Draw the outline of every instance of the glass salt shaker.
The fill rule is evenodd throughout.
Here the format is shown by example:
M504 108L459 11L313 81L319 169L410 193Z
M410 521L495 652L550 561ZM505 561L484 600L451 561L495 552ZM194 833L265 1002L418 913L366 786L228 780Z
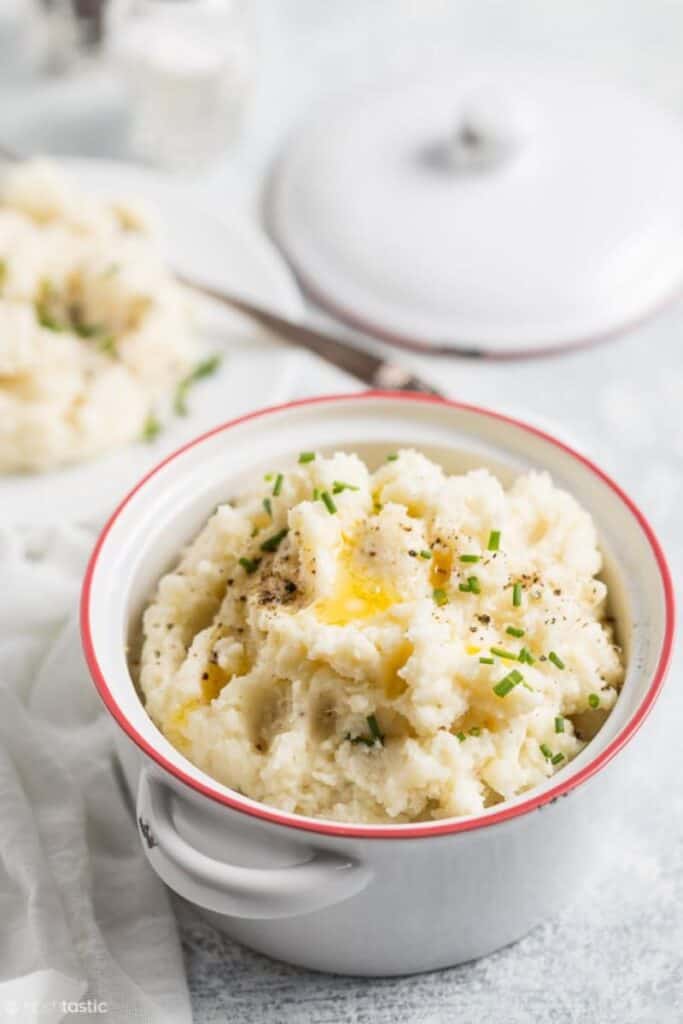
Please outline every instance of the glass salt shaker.
M252 79L252 49L246 0L139 0L138 5L119 33L114 48L130 89L132 100L130 142L132 153L140 159L168 168L195 169L218 156L239 131Z

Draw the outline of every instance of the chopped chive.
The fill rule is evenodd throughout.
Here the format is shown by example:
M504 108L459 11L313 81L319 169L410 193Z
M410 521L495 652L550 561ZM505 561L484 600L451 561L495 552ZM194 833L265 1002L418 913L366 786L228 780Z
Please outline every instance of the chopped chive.
M479 660L480 663L490 665L495 664L495 662L494 658L486 657L480 657Z
M419 556L423 559L428 560L432 558L432 553L430 549L424 549L419 552Z
M367 723L374 741L378 741L382 745L384 741L384 738L380 730L375 714L374 713L366 717Z
M474 736L472 737L477 737L481 735L481 728L477 726L476 726L469 729L469 735Z
M373 504L374 512L378 512L382 511L384 505L380 502L376 501Z
M262 502L263 507L265 511L271 519L273 518L272 505L271 501L269 497L265 497Z
M282 473L278 473L276 477L272 492L272 496L279 496L281 492L284 478Z
M548 658L558 669L563 670L565 667L565 665L561 658L553 651L551 651L548 656Z
M283 528L278 532L265 540L260 546L261 550L265 552L272 552L276 551L283 539L287 536L288 530L287 528Z
M467 563L476 563L480 561L480 556L475 554L464 554L458 557L460 562Z
M490 533L487 547L489 551L498 551L500 546L501 532L500 530L492 530Z
M154 413L149 413L144 423L141 436L142 440L147 442L151 442L158 436L161 431L162 427L161 423Z
M333 514L337 512L337 507L332 497L328 491L322 491L321 498L327 509L330 514Z
M438 606L442 606L448 603L448 597L446 591L441 588L435 588L432 595L434 601Z
M312 495L312 499L315 501L319 500L320 496L320 489L316 487L316 488L313 489Z
M360 487L341 481L334 481L332 491L333 494L338 494L346 490L358 491Z
M522 586L520 582L516 582L513 587L512 603L514 607L520 607L522 603Z
M113 357L117 355L116 338L112 335L107 335L97 340L96 345L97 349L102 352Z
M370 747L374 746L375 742L372 738L364 736L360 736L352 737L350 733L346 733L345 738L349 742L354 745L362 744L366 746Z
M516 638L520 638L524 636L525 631L523 629L511 626L506 629L507 634Z
M273 480L274 473L267 473L264 475L264 479L267 483Z
M516 670L514 670L501 679L493 688L494 693L500 697L504 697L519 683L523 681L523 676Z
M460 731L455 734L457 739L461 742L461 743L465 741L466 738L465 733Z
M591 693L588 698L588 702L591 708L595 709L599 707L600 703L600 696L596 693Z
M540 749L542 753L546 759L551 760L553 756L553 752L546 743L540 744Z
M469 576L468 581L469 587L471 592L475 594L480 594L481 592L480 582L478 578L474 576Z
M555 733L559 734L565 732L564 717L562 716L556 716L554 721L555 729Z
M54 332L61 332L63 329L62 325L50 314L44 305L36 305L35 309L37 319L40 325L41 326Z
M298 459L299 464L304 464L309 463L315 460L315 452L300 452Z
M526 647L522 647L519 653L518 658L519 661L530 665L534 664L535 659Z
M388 455L387 454L386 460L390 462L392 461L396 461L399 457L397 453L392 453Z
M509 660L518 660L518 655L505 649L493 645L490 649L491 653L497 657Z
M192 385L201 379L209 376L216 372L220 365L222 358L218 355L214 355L197 364L191 372L177 384L174 400L174 410L176 414L182 416L187 415L188 410L187 405L187 398L188 392Z
M75 323L73 326L73 331L80 337L87 339L93 338L102 331L101 327L95 324Z
M466 593L470 593L471 589L469 583L460 583L458 588L460 592Z
M560 763L564 758L564 754L561 752L556 753L551 759L551 764L556 765Z
M257 569L260 563L260 559L250 559L246 557L240 557L239 562L240 566L242 566L247 574L253 574Z

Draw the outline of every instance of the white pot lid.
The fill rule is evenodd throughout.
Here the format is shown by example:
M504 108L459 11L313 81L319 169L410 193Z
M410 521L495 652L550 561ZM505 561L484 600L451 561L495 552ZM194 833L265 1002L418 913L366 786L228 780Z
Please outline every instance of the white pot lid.
M408 344L462 350L491 355L514 355L590 342L635 322L673 297L683 282L683 133L673 118L622 86L571 74L507 68L441 73L427 80L401 77L324 104L294 136L277 168L271 193L270 217L273 231L309 291L336 314L380 336Z

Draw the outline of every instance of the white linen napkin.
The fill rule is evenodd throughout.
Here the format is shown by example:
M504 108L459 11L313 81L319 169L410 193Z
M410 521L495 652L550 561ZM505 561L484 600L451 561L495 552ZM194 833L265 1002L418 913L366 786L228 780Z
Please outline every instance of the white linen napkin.
M115 768L109 720L90 682L80 650L75 611L81 576L95 535L82 528L62 527L42 532L0 532L0 1022L51 1024L77 1013L79 1019L104 1019L110 1024L133 1020L150 1024L190 1024L191 1012L176 924L165 889L146 863Z

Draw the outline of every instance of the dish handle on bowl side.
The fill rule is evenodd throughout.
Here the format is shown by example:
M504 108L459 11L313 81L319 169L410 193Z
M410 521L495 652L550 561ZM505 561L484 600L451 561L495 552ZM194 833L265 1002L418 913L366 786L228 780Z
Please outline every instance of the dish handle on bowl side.
M372 876L368 867L349 858L311 849L309 859L285 868L251 868L227 863L206 855L181 836L174 824L170 806L172 791L147 768L143 766L138 783L137 824L144 851L154 870L169 887L188 900L208 909L234 917L254 919L271 919L299 915L341 902L365 888Z

